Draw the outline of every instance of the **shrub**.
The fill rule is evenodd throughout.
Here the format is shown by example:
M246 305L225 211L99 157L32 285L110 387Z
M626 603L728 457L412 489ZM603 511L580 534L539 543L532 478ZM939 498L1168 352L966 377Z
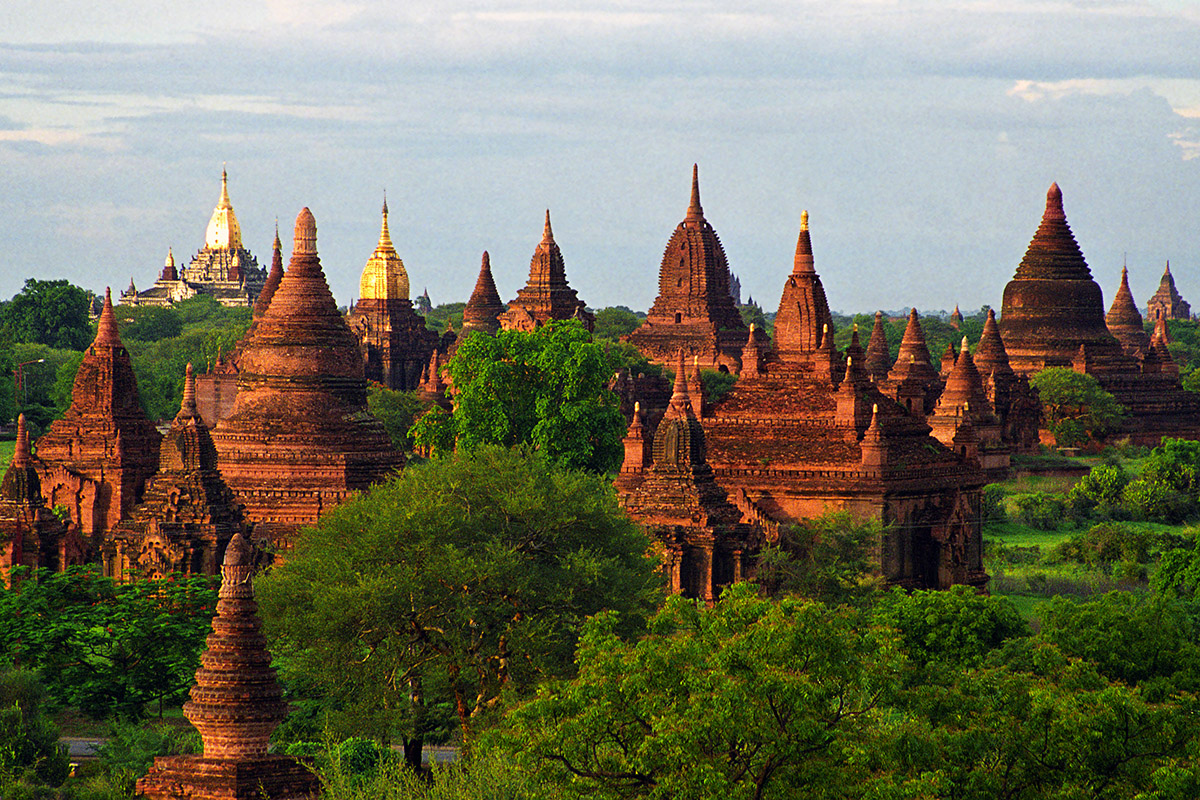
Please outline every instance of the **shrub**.
M1104 464L1093 468L1090 473L1082 478L1068 493L1067 499L1074 514L1081 517L1093 516L1110 519L1128 517L1128 512L1122 503L1122 493L1125 487L1130 481L1130 477L1120 465L1112 464Z
M1008 521L1008 516L1004 503L1004 490L1002 486L995 484L984 486L981 501L981 512L983 524L1002 524Z
M1093 568L1108 570L1116 563L1138 565L1150 562L1153 534L1126 524L1108 522L1093 526L1085 533L1075 535L1054 549L1054 556L1060 559L1086 565ZM1145 572L1128 566L1122 566L1120 575L1113 573L1116 578Z
M182 728L163 723L151 724L140 724L114 721L110 723L108 740L97 749L96 756L109 780L132 797L136 780L146 774L155 757L202 752L202 744L198 732L191 728Z
M17 791L8 785L18 783L34 786L58 786L66 779L69 768L66 750L58 742L59 734L57 728L42 715L45 693L34 672L16 669L0 672L0 788L4 789L6 798Z
M1122 492L1122 503L1129 511L1134 518L1149 521L1157 521L1171 524L1181 522L1196 515L1197 505L1194 498L1164 482L1142 478L1129 483Z
M1036 492L1013 497L1013 502L1016 507L1016 521L1039 530L1058 530L1067 516L1067 504L1064 497L1043 492Z

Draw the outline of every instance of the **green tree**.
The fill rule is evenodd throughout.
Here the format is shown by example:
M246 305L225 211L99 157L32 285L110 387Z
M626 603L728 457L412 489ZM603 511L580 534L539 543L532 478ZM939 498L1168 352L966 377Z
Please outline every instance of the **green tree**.
M1060 446L1081 446L1091 439L1098 439L1118 429L1124 419L1125 409L1116 402L1112 395L1105 391L1093 376L1068 368L1056 367L1042 370L1031 378L1031 383L1038 391L1046 416L1047 426Z
M43 715L45 692L34 672L20 669L0 670L0 789L7 797L18 779L22 783L59 786L67 776L69 766L66 748L58 743L59 730Z
M598 615L585 625L576 657L580 674L574 679L540 687L537 697L509 714L509 733L496 739L527 769L560 788L556 796L604 798L770 798L847 796L860 775L844 755L869 724L871 710L895 691L902 658L891 632L863 626L859 613L797 598L772 601L761 598L751 584L738 584L727 590L714 608L673 596L650 623L650 634L631 644L617 635L615 614Z
M417 418L430 409L431 404L421 399L416 392L401 392L388 389L380 384L372 382L368 388L368 407L370 412L383 423L394 446L405 453L413 449L413 441L409 432Z
M519 695L543 679L570 674L577 633L583 618L607 608L619 610L632 630L659 595L659 581L644 532L621 513L610 485L599 476L556 468L528 448L484 447L409 467L397 478L333 510L299 541L286 560L255 585L274 653L285 653L291 670L305 675L375 737L401 736L410 761L419 758L421 741L456 721L467 738L509 693Z
M832 604L865 598L880 587L880 579L872 578L873 566L872 556L882 539L883 529L879 520L855 520L848 512L840 511L805 520L781 530L779 540L765 548L758 559L757 581L772 594L793 593Z
M90 321L91 294L65 280L43 280L28 278L22 290L4 308L4 317L0 323L14 341L43 344L57 349L82 350L92 341L93 331Z
M594 338L615 340L636 330L642 323L643 319L625 306L618 306L601 309L595 313L595 324L593 332Z
M120 336L124 342L133 339L150 342L181 336L183 329L183 323L179 313L172 307L139 307L127 308L122 306L117 309Z
M176 577L119 584L88 567L57 573L39 570L10 589L0 590L0 658L15 666L38 669L43 676L50 701L56 706L72 706L97 719L112 716L135 719L143 716L146 704L156 700L161 714L163 705L180 701L191 684L215 606L216 590L212 580L202 577L183 579Z
M469 336L462 344L447 367L455 389L453 423L457 447L469 451L488 443L507 447L527 442L555 463L602 473L616 469L624 456L621 441L626 427L616 397L607 387L611 372L604 351L577 321L552 322L532 332L500 331L494 336ZM427 448L435 446L421 427L413 431L417 446Z

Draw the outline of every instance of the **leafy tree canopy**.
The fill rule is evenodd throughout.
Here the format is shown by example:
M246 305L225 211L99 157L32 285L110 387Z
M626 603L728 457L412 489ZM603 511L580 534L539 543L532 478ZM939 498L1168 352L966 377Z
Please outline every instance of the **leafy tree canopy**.
M476 335L466 337L447 366L455 390L452 428L457 447L469 451L487 443L509 447L526 442L557 464L601 473L617 469L623 457L621 441L626 426L615 395L606 387L612 373L604 351L577 321L552 322L531 332L502 330L494 336ZM414 430L417 446L434 449L445 444L424 425ZM438 435L448 435L443 426Z
M1099 438L1119 428L1125 416L1125 409L1117 403L1111 394L1104 390L1093 376L1062 367L1043 369L1031 378L1031 383L1038 391L1046 416L1047 425L1061 446L1079 446L1086 443L1089 438Z
M453 717L468 734L509 692L524 693L540 680L573 673L572 655L581 620L604 609L620 610L626 631L635 629L659 595L659 581L644 532L619 510L611 486L599 476L556 468L526 446L512 449L484 445L449 457L407 467L399 477L334 509L300 539L285 561L255 584L273 652L286 654L292 670L305 675L377 736L400 735L410 744L447 727Z
M91 293L64 280L43 280L28 278L21 292L14 296L4 307L1 325L14 341L41 344L60 349L81 350L89 344L94 336L90 321Z
M137 340L152 342L179 336L183 330L183 322L180 314L174 307L127 307L119 306L116 311L122 341Z
M0 662L41 671L51 705L72 706L95 718L109 717L140 718L147 702L170 703L180 701L191 684L216 603L215 583L206 578L143 580L121 585L97 573L94 566L54 573L43 569L16 581L12 589L0 589ZM19 578L25 568L15 568Z
M616 340L620 337L628 334L640 327L644 318L639 316L626 307L622 306L608 307L595 312L595 324L593 334L596 339L605 339Z

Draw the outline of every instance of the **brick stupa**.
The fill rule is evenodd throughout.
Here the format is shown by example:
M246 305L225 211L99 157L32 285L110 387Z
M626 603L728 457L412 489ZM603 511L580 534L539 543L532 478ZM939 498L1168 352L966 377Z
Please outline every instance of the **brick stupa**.
M352 330L358 335L365 362L365 377L391 390L410 391L417 389L421 380L421 374L433 351L441 346L439 334L427 328L424 317L416 312L410 299L409 276L392 242L388 225L388 207L385 199L382 209L382 221L379 239L361 274L359 299L348 315L347 320Z
M824 289L814 267L814 260L808 223L808 212L803 210L792 273L786 281L775 320L775 348L781 358L794 360L809 356L820 348L822 332L827 330L831 336L835 330Z
M508 305L508 310L499 317L501 326L506 329L529 330L553 320L578 319L590 332L594 327L594 316L586 310L586 304L577 297L576 291L569 286L566 279L564 259L552 232L549 210L546 210L543 235L532 256L528 282Z
M217 468L217 458L208 427L198 413L195 398L195 377L190 362L187 367L181 407L160 445L159 470L147 487L143 502L134 508L130 519L119 523L105 542L102 554L107 574L122 577L132 576L161 577L170 573L213 575L217 573L225 547L233 535L243 528L241 509Z
M750 334L730 295L730 274L725 252L716 231L705 217L700 201L697 168L694 164L690 202L684 220L678 224L667 243L659 269L659 293L643 324L623 339L635 345L650 360L669 368L681 348L689 356L698 356L702 366L736 373L741 370L741 355ZM755 333L761 348L769 346L769 338L761 330Z
M1128 284L1127 268L1123 266L1121 273L1121 282L1112 304L1106 315L1106 325L1110 331L1118 340L1127 354L1136 358L1142 358L1150 348L1150 339L1145 331L1143 318L1135 302Z
M458 341L462 341L468 334L477 331L494 335L500 328L499 318L506 310L497 290L491 270L489 253L485 250L482 255L480 270L475 287L463 312L463 322Z
M157 469L160 435L143 410L129 354L119 336L110 293L107 289L95 340L86 350L73 383L71 404L63 418L55 421L37 443L37 458L43 494L49 506L64 505L68 510L72 526L78 529L93 550L98 550L101 536L129 514L140 499L147 481Z
M394 449L381 423L367 412L365 376L358 341L337 308L322 271L316 248L316 224L307 207L297 217L291 261L286 273L241 358L235 411L211 431L223 477L245 508L246 520L255 523L255 537L269 537L283 550L302 526L313 524L326 511L356 492L384 479L403 464L403 456Z
M1057 184L1051 184L1042 220L1014 277L1005 288L999 328L1013 371L1029 376L1047 367L1065 367L1090 374L1128 411L1118 434L1138 445L1157 446L1163 436L1200 438L1200 396L1183 390L1164 344L1152 358L1149 353L1141 360L1130 354L1107 326L1100 286L1095 282L1065 219L1062 194Z
M184 714L199 732L203 742L203 754L157 757L148 774L137 782L137 791L150 800L302 800L318 795L319 778L293 757L267 754L270 734L288 714L260 625L251 581L255 561L250 543L240 532L234 536L225 552L217 611L189 700L183 707Z

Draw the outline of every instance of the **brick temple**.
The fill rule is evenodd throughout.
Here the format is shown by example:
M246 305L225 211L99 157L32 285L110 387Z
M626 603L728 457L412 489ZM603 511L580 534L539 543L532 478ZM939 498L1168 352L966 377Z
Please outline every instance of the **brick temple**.
M769 541L777 527L832 510L844 510L859 518L876 518L888 525L876 548L879 572L890 584L935 589L955 584L985 585L987 578L982 566L980 496L986 478L980 462L980 435L972 428L973 416L961 413L949 446L933 437L923 414L927 380L938 378L936 371L919 379L915 369L897 377L917 404L913 411L878 387L867 369L867 356L855 331L846 353L836 351L824 293L812 262L805 219L792 271L785 283L781 305L793 310L780 347L763 346L748 330L739 356L740 378L723 400L697 414L704 447L693 437L692 451L702 450L716 486L740 513L742 521L758 528ZM635 414L626 442L626 459L617 483L623 505L654 533L667 524L689 525L642 500L647 483L663 471L657 459L678 460L679 443L672 449ZM678 582L685 593L706 598L734 577L737 562L701 559L699 573L712 575L709 583L694 578L697 567L686 568ZM729 525L727 516L691 514L691 533L698 544L712 538L714 554L722 547L733 553L754 539L735 535L715 536L716 522ZM900 358L912 365L923 342L914 338ZM663 421L688 417L681 410L666 410ZM714 510L724 509L710 488L705 495ZM676 533L664 543L668 550L686 536ZM673 407L682 395L677 371ZM679 504L676 514L684 517L690 505Z
M1113 316L1121 339L1108 326L1101 292L1066 221L1062 192L1055 183L1048 190L1044 215L1013 278L1005 287L999 327L1014 372L1030 375L1048 367L1064 367L1091 374L1127 411L1128 416L1119 433L1134 443L1155 447L1164 436L1200 439L1200 397L1181 389L1177 370L1165 345L1139 353L1131 346L1129 309L1122 303ZM1167 336L1164 323L1161 338Z
M1169 260L1166 265L1158 288L1147 303L1147 315L1150 320L1165 319L1175 319L1186 320L1191 318L1190 309L1190 304L1182 298L1175 285L1174 277L1170 271Z
M157 470L160 435L142 408L130 357L119 336L110 293L107 289L94 342L86 350L73 383L71 404L62 419L56 420L36 443L36 461L43 495L49 507L65 506L72 526L81 533L93 558L98 554L102 537L121 520L128 517L142 497L147 482Z
M0 577L6 586L12 586L11 571L13 567L44 568L56 571L85 562L88 553L76 532L70 531L47 507L41 491L40 479L34 463L24 413L18 417L15 446L13 456L0 484Z
M224 306L252 306L259 295L267 278L267 272L259 267L256 259L243 243L241 229L229 197L227 175L222 169L221 194L206 230L205 244L195 255L188 266L179 271L171 249L157 279L151 288L138 292L131 278L129 289L120 296L120 304L134 306L167 306L202 294L211 296Z
M633 344L650 360L665 366L671 365L680 348L690 357L699 357L702 367L737 373L741 371L741 355L750 333L735 305L730 290L730 273L725 252L717 234L705 217L700 201L698 169L694 164L690 200L686 214L668 240L659 269L659 293L641 326L623 339ZM764 332L757 331L758 346L765 347L768 341ZM802 259L800 251L807 231L802 231L796 259Z
M532 256L528 282L508 305L508 309L498 317L502 328L529 331L552 320L578 319L590 332L594 327L594 316L586 310L586 304L578 299L576 291L569 286L566 279L564 258L552 232L549 209L545 215L543 235Z
M297 217L291 261L277 290L240 356L234 412L211 430L223 478L245 508L246 521L254 523L256 539L270 539L279 549L286 549L296 533L352 494L386 478L403 464L403 456L394 449L381 423L367 412L365 374L358 340L339 311L324 276L317 252L315 219L306 207Z

